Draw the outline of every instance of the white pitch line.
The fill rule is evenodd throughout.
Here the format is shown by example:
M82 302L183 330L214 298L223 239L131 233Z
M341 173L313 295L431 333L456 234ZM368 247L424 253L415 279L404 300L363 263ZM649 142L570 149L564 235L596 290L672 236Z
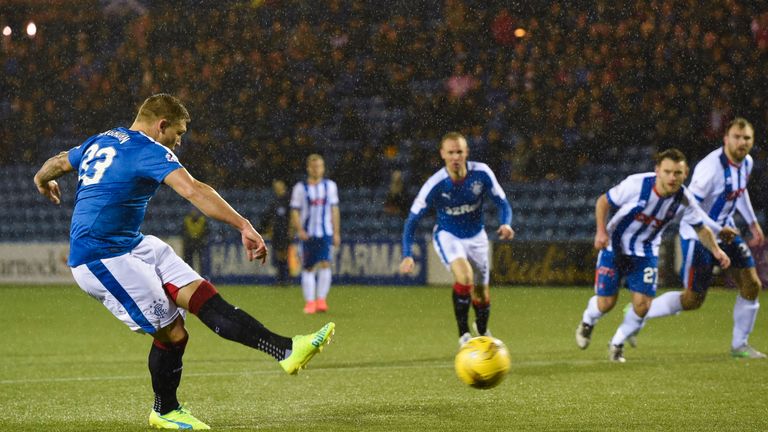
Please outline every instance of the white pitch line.
M76 377L48 378L13 379L0 380L0 385L47 383L82 382L103 381L123 381L140 379L145 380L148 375L140 375L104 376ZM361 371L372 370L395 370L447 368L453 367L451 361L426 362L410 365L388 365L331 367L311 369L311 373L357 370ZM606 360L553 360L549 361L541 360L513 362L513 371L516 366L550 366L559 364L568 365L586 365L607 363ZM279 371L273 370L263 371L217 372L206 372L198 373L192 372L183 374L185 378L196 377L271 375L280 375Z

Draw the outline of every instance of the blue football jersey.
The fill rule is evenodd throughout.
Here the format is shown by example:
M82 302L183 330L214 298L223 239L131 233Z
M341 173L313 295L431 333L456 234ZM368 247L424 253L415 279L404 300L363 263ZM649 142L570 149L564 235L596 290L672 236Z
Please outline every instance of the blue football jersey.
M410 256L414 233L418 221L429 207L435 209L437 214L436 230L444 230L460 238L468 238L474 236L484 228L483 219L483 201L485 195L489 195L499 209L499 224L511 224L512 213L511 208L504 192L491 169L484 163L468 161L467 166L467 176L459 182L453 181L445 168L432 175L422 187L411 208L409 216L405 224L403 236L403 256Z
M174 152L140 132L122 128L116 128L88 138L84 143L68 152L69 163L77 170L78 180L70 233L70 250L68 264L73 267L97 260L121 255L129 252L144 238L139 229L144 219L148 202L168 174L182 167Z

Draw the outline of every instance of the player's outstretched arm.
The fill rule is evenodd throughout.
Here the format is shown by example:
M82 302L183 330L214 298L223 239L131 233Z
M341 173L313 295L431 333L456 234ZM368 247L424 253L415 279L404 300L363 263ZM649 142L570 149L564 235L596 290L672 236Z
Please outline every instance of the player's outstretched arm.
M56 180L63 175L74 170L68 159L68 152L64 151L48 159L34 176L34 182L39 192L55 204L60 204L61 200L61 192Z
M169 174L164 180L172 189L191 203L207 216L230 225L241 232L242 242L246 250L247 257L251 261L255 259L265 262L267 253L267 248L261 235L253 228L252 224L235 210L210 186L193 178L185 168L179 168Z
M731 265L730 259L724 251L719 246L713 232L706 225L702 224L697 227L694 227L703 246L709 250L718 261L719 264L722 269L726 269Z

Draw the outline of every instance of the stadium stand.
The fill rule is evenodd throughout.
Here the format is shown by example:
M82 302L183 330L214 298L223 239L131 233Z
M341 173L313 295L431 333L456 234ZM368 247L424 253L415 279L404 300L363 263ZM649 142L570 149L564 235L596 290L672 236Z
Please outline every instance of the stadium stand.
M35 168L48 157L107 127L129 124L136 104L155 91L177 93L189 106L193 120L179 156L192 172L218 189L250 218L258 217L273 177L293 181L303 174L303 159L310 151L324 154L331 175L341 187L345 237L398 237L403 222L381 213L389 172L402 169L408 184L419 184L441 164L435 155L436 141L446 130L460 130L468 136L473 157L491 164L512 200L519 239L586 238L592 236L594 198L628 174L650 169L649 154L672 145L683 149L693 161L715 146L729 117L742 114L755 124L758 144L765 142L767 85L760 72L768 66L768 15L764 4L720 0L698 4L675 0L638 0L622 7L606 2L520 2L465 0L333 0L323 3L224 1L214 10L184 6L184 1L138 2L143 8L110 9L97 0L77 0L16 8L0 5L0 24L14 26L34 18L40 31L33 39L17 31L0 42L0 193L3 197L1 239L18 241L63 239L74 184L64 184L66 200L61 207L45 205L30 181ZM186 204L165 190L152 203L145 230L163 235L177 234ZM758 165L751 183L753 202L762 219L765 151L760 144L752 151ZM517 28L527 30L524 37L513 36Z

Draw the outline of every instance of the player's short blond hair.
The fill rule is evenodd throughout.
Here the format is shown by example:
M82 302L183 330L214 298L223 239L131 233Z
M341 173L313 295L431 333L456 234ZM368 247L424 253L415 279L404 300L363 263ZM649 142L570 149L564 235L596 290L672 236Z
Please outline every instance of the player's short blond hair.
M162 93L149 96L142 104L138 111L136 121L155 121L163 118L173 124L183 121L189 122L191 118L187 109L178 98L169 94Z
M317 160L324 161L323 157L320 154L314 153L312 154L311 154L307 157L306 162L307 166L312 162L316 161Z
M458 132L454 131L452 131L443 135L440 141L439 145L439 149L442 149L442 146L445 141L450 140L456 140L460 141L463 140L466 144L467 142L466 137L462 134Z

